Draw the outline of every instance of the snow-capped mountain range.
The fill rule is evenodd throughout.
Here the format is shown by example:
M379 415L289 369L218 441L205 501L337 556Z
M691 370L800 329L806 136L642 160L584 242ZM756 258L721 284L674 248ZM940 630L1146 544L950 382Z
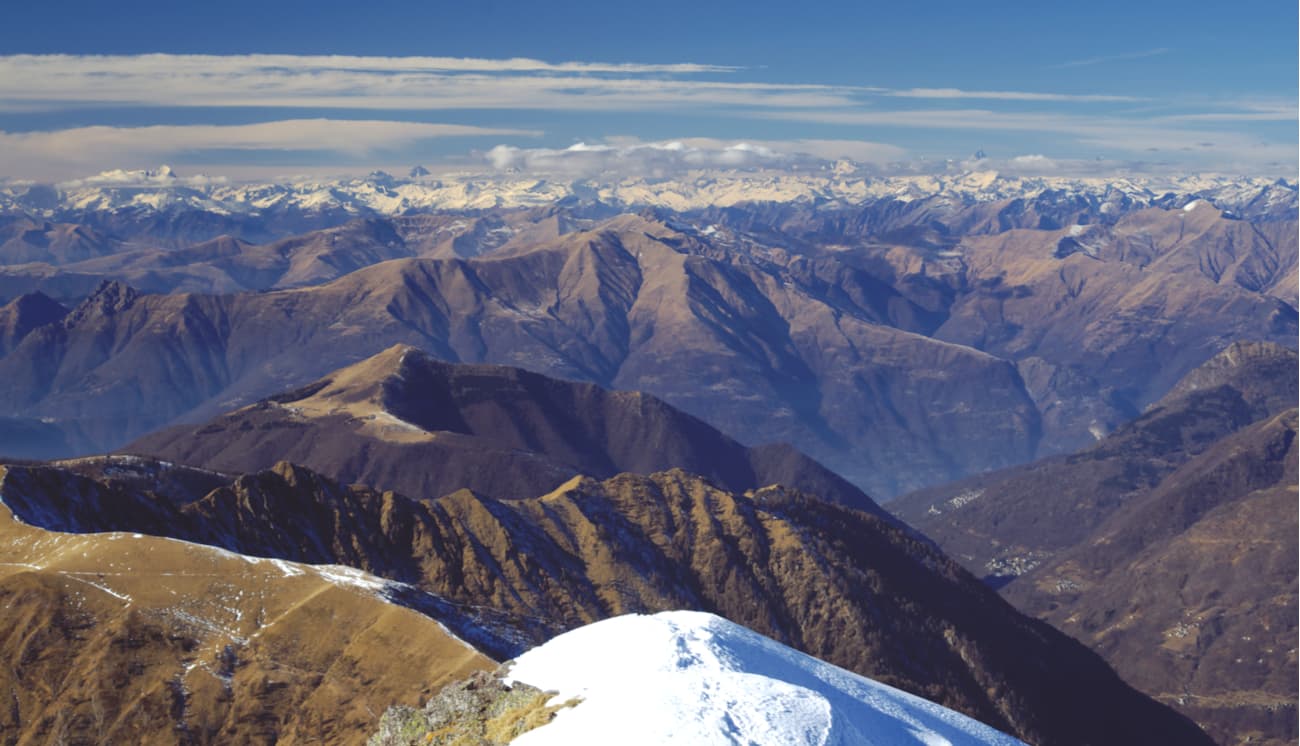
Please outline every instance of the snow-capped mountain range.
M888 200L907 202L931 198L954 206L1018 199L1082 199L1103 213L1203 198L1221 209L1247 216L1295 212L1298 188L1287 180L1218 175L1094 177L1017 176L985 170L875 177L855 167L842 165L818 171L694 171L672 178L554 180L516 173L433 175L418 167L402 179L380 171L358 178L292 180L281 183L236 183L204 176L181 177L168 167L143 171L109 171L84 179L53 185L0 182L0 212L49 219L65 219L89 213L200 211L220 215L245 215L290 212L396 216L415 212L544 206L566 201L597 202L614 207L655 207L680 211L754 203L782 203L842 207Z

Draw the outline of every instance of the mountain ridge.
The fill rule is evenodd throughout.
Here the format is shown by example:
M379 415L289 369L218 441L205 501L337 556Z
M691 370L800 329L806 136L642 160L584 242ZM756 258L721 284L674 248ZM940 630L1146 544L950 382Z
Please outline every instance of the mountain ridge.
M439 361L413 347L399 344L293 392L284 393L197 426L179 426L136 441L123 450L223 471L252 472L269 468L279 461L293 460L337 479L418 495L439 496L464 488L493 497L529 497L553 489L577 474L606 478L621 472L648 473L678 466L737 492L780 483L815 492L829 500L888 517L870 498L816 462L783 443L746 448L705 423L641 392L608 391L591 384L563 381L504 366L452 364Z
M644 476L625 474L603 481L579 477L544 497L496 502L465 490L434 500L415 500L354 485L347 488L294 465L242 477L197 499L172 497L93 473L93 464L80 460L81 475L55 466L10 466L2 484L7 503L27 519L39 515L32 506L96 500L119 508L82 512L93 528L130 529L133 521L247 553L309 561L341 562L405 582L456 604L493 609L523 634L497 651L504 658L561 630L620 613L690 607L713 611L826 660L927 697L1040 743L1145 743L1151 739L1203 743L1194 726L1128 688L1095 656L1042 623L1021 616L937 551L892 522L775 486L738 496L679 470ZM1103 719L1074 696L1082 681L1107 703Z

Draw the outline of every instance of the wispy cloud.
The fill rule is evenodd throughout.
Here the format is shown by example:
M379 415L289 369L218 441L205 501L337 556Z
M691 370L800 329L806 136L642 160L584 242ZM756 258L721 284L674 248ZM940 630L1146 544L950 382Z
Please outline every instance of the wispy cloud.
M243 125L204 125L125 127L96 126L50 131L18 133L0 132L0 162L5 163L5 175L12 178L63 178L91 173L108 165L135 167L155 165L195 151L213 150L284 153L298 151L326 152L345 157L363 157L379 151L415 146L423 141L446 137L535 136L542 133L531 130L408 122L308 119L275 121ZM275 156L267 155L265 161L273 161Z
M1255 99L1235 102L1219 111L1176 114L1157 117L1158 121L1175 122L1271 122L1297 121L1300 117L1300 104L1295 100L1261 100Z
M1072 102L1095 103L1136 102L1148 100L1140 97L1100 94L1073 94L1011 91L975 91L950 88L914 88L887 91L884 95L895 97L925 99L974 99L1031 102Z
M820 85L774 84L692 79L699 73L728 73L738 68L690 63L666 64L545 63L533 60L493 60L413 57L341 57L274 55L209 56L152 54L127 56L26 55L0 57L0 109L24 111L104 104L168 107L280 107L431 110L450 109L638 109L684 106L820 107L850 105L849 88Z
M187 55L157 53L133 55L10 55L3 58L8 63L29 68L61 68L78 74L88 67L106 75L151 74L163 66L182 75L215 70L251 72L258 69L361 70L392 73L413 72L467 73L472 72L537 72L647 74L689 74L731 72L743 69L737 66L690 63L648 64L571 61L554 63L528 58L494 59L412 56L289 55L285 54Z
M1058 68L1068 68L1081 67L1153 57L1169 53L1172 49L1162 47L1152 49L1099 56L1060 63L1051 67Z
M164 107L274 107L430 110L459 109L645 110L649 109L743 107L765 109L853 107L872 97L931 99L977 99L1023 102L1115 103L1145 100L1131 96L927 88L894 89L883 87L751 82L730 79L737 67L688 63L652 64L572 62L550 63L526 59L499 60L420 57L362 57L273 55L183 55L151 54L118 56L38 55L0 56L0 110L13 112L115 104Z
M515 139L495 156L512 167L588 170L621 167L646 173L701 164L800 164L796 156L876 162L901 158L903 150L875 138L912 142L904 133L877 134L866 127L1035 134L1035 149L1058 143L1075 153L1096 148L1109 158L1133 152L1225 153L1240 159L1294 159L1294 143L1277 142L1277 122L1296 121L1295 101L1276 98L1183 101L1099 92L1029 91L932 86L907 88L762 82L762 70L688 62L650 64L430 57L146 54L142 55L0 55L0 114L15 122L56 119L60 111L76 110L78 122L93 121L97 107L112 108L115 124L138 124L181 116L201 123L211 110L224 109L224 121L246 121L255 109L297 110L293 121L235 125L102 126L27 133L0 132L0 177L61 177L125 165L148 165L196 151L312 151L339 156L317 164L324 169L378 152L421 159L411 144L425 138L484 135L518 138L538 134L532 130L384 121L409 118L384 111L427 112L428 119L471 119L475 122L552 121L531 112L581 112L589 146L539 150ZM691 117L690 127L711 119L707 134L758 135L760 139L642 143L610 138L597 114L655 112L654 127L662 129L670 117ZM1165 54L1160 48L1064 63L1072 67ZM339 109L364 122L343 120ZM276 167L270 157L258 167Z

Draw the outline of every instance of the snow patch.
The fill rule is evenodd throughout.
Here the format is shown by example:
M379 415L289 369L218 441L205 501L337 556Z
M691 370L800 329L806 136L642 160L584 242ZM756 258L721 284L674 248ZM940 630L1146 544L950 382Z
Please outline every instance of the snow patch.
M80 576L84 573L79 573L60 571L62 575L74 579L91 586L117 599L130 603L133 599L128 595L117 592L113 590L105 585L87 579Z
M303 575L304 573L301 567L294 563L279 559L268 559L276 568L280 570L284 577L289 577Z
M391 582L354 568L341 565L311 565L310 568L321 578L334 584L347 586L378 593L382 593Z
M380 410L368 416L368 419L393 427L404 430L421 433L427 432L419 426L402 419L385 410Z
M839 744L843 746L886 744L1013 745L1021 742L949 709L810 657L712 614L676 610L651 616L629 615L606 620L566 633L520 656L510 668L509 680L559 692L551 701L552 705L578 699L576 706L561 710L550 724L521 735L514 743L523 746L618 743L625 744Z

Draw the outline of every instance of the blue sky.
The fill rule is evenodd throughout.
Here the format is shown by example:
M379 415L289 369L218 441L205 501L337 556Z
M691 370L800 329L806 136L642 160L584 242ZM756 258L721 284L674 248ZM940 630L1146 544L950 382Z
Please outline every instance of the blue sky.
M455 168L556 168L576 142L618 153L682 141L696 164L791 165L793 153L887 164L960 160L981 147L995 163L1050 171L1105 167L1246 172L1295 178L1297 141L1297 14L1295 2L1093 2L1088 4L931 2L919 3L822 2L799 8L790 3L395 2L47 2L8 8L0 34L0 178L65 179L113 167L138 168L169 161L184 171L248 176L299 171L361 171L420 163Z

